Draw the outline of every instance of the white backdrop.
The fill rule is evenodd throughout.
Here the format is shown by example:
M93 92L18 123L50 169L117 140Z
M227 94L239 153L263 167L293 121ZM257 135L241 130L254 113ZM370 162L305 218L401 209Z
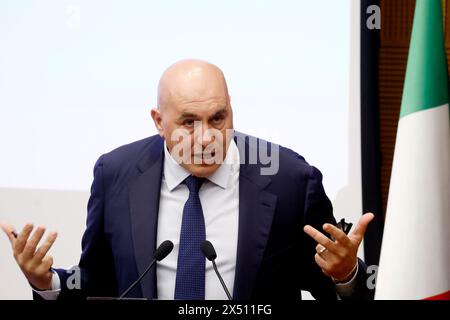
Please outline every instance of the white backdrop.
M72 0L24 0L0 2L0 191L0 219L13 223L19 230L27 220L59 231L59 237L52 251L56 266L69 266L78 262L93 164L101 154L121 145L156 133L150 117L150 108L156 104L156 87L160 75L167 66L182 58L199 58L213 62L223 69L228 82L237 130L259 136L293 149L322 171L326 190L335 207L335 217L347 217L355 223L361 212L361 195L359 98L359 0L283 0L214 0L166 1ZM2 235L0 239L0 299L26 299L32 297L29 288L14 262L7 239Z

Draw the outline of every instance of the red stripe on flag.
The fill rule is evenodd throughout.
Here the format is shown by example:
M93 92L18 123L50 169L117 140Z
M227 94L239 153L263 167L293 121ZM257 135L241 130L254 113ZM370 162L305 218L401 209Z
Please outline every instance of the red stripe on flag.
M449 291L430 297L423 299L424 300L450 300L450 291Z

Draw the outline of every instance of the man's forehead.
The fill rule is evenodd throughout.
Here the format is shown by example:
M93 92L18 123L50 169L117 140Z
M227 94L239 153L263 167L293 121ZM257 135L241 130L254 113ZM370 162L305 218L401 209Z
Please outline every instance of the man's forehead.
M193 101L224 100L225 104L228 99L228 91L226 81L222 72L219 68L212 64L196 60L186 60L174 64L165 71L160 80L158 88L158 105L178 104Z
M206 116L210 116L219 113L227 111L227 107L226 103L215 103L207 105L202 105L193 103L189 105L182 105L177 107L179 108L174 108L178 114L182 117Z
M167 86L167 92L172 100L181 103L187 103L192 102L205 103L217 101L226 101L228 96L228 91L225 82L217 80L218 81L202 81L180 82L175 82Z

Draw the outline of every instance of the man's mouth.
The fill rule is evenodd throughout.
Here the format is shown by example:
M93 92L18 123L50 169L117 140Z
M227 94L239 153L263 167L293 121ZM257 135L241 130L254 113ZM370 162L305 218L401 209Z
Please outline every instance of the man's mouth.
M215 156L215 152L211 152L213 153L204 153L194 154L194 158L198 159L209 160L213 159Z

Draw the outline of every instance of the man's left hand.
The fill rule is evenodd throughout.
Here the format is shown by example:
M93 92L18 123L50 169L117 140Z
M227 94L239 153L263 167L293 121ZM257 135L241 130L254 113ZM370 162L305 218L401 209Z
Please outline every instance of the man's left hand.
M353 232L347 236L344 232L335 226L327 223L323 225L323 230L333 236L336 241L333 241L316 229L309 225L304 226L304 232L310 236L318 243L316 247L315 261L326 275L332 277L335 282L347 282L352 278L356 269L357 261L357 254L358 248L364 237L368 225L375 216L371 213L367 213L362 216Z

